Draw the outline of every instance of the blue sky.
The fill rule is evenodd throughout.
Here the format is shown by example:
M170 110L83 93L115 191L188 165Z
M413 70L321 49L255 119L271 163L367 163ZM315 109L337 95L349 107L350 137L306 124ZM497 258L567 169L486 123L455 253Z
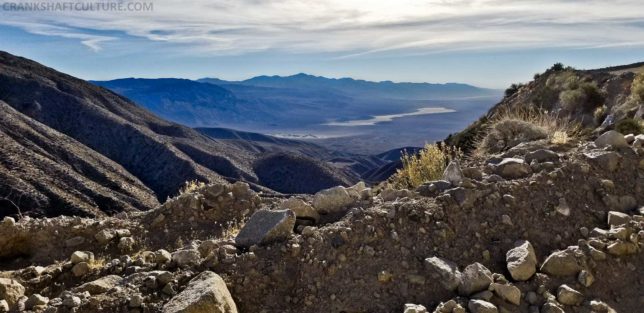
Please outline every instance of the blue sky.
M531 80L532 75L559 61L580 68L593 68L644 61L644 2L637 0L598 1L546 0L404 0L392 1L327 0L317 1L295 0L264 1L256 0L198 0L189 2L158 0L153 2L153 10L148 12L107 10L99 11L7 11L7 6L0 6L0 49L33 59L64 72L86 79L103 80L124 77L179 77L190 78L213 77L235 80L261 75L288 75L302 72L330 77L351 77L378 81L383 80L425 82L463 82L485 87L504 88L511 83Z

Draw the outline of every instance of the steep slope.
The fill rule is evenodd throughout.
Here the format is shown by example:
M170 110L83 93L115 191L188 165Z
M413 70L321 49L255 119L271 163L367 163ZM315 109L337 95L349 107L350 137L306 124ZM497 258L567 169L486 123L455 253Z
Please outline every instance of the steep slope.
M249 168L250 160L248 153L206 137L191 129L162 120L128 100L107 90L43 66L35 62L2 52L0 56L0 99L24 114L52 128L73 138L121 165L156 193L158 199L163 200L174 194L185 181L194 179L216 181L223 181L222 175L237 179L256 179Z
M19 214L19 209L29 209L31 215L55 216L62 215L99 216L108 213L148 209L158 205L154 193L119 165L73 139L50 128L18 112L0 100L0 179L0 196L6 199L0 202L0 216Z

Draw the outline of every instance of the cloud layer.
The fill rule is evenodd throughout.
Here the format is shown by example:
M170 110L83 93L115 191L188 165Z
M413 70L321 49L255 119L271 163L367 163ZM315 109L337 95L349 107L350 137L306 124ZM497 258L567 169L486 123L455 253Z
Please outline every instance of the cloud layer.
M139 38L182 49L196 55L218 55L241 54L270 50L291 53L328 53L337 58L353 58L373 55L446 53L456 51L476 51L545 48L593 49L644 45L644 3L640 0L581 0L577 1L569 0L401 0L397 1L377 0L278 0L203 0L189 1L152 0L153 12L128 12L110 11L90 12L76 11L54 12L4 12L0 24L19 27L31 33L75 39L93 51L109 50L112 44L128 37Z

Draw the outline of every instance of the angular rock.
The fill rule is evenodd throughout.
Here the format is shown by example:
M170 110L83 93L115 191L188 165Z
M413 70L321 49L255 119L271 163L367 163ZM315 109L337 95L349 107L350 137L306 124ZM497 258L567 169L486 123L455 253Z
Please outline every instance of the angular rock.
M405 304L404 309L404 313L428 313L428 312L427 308L421 305L413 304Z
M172 260L172 256L171 253L166 250L162 249L155 251L155 262L158 264L164 264L169 262Z
M335 213L344 211L350 208L350 206L354 204L356 200L344 187L340 186L335 187L331 188L320 191L314 195L312 203L314 208L321 213Z
M182 249L184 250L179 250L172 253L172 260L178 267L182 268L186 268L200 264L201 260L201 256L200 252L196 249Z
M238 246L245 247L249 247L253 245L265 244L285 239L292 235L296 217L292 210L281 210L277 211L261 210L254 213L235 238L235 242Z
M577 247L573 246L569 247L565 250L553 252L550 256L548 256L542 265L540 270L545 273L556 276L562 276L577 275L579 271L583 269L581 264L576 255Z
M77 277L81 277L86 275L92 270L87 262L81 262L76 264L72 267L72 273Z
M466 296L468 296L480 291L487 289L493 281L492 277L492 273L486 267L479 263L474 263L469 265L462 271L461 275L461 280L458 289L459 294Z
M305 219L314 221L316 224L319 220L320 216L316 210L310 205L301 199L295 198L289 198L281 203L280 206L281 209L289 210L293 211L298 219Z
M520 289L515 286L507 284L492 283L490 288L493 290L496 295L507 302L511 303L515 305L519 305L521 298L521 293Z
M617 148L627 147L628 145L627 141L625 140L624 135L614 130L611 130L604 133L598 137L595 141L596 146L601 148L605 147L610 146Z
M506 255L507 268L514 280L521 281L529 280L536 272L537 258L534 249L529 241L523 240L515 242L515 247L509 250Z
M618 240L608 245L607 249L608 253L617 256L621 256L633 254L637 252L637 245L631 242L627 242L619 240Z
M555 302L557 301L548 301L543 305L541 309L541 313L565 313L565 311Z
M104 245L110 243L116 236L115 232L111 230L105 229L104 229L95 234L95 238L99 243Z
M548 162L555 162L559 161L559 155L555 152L551 150L544 149L540 149L535 151L527 153L525 156L525 162L529 164L533 161L535 161L539 163Z
M462 171L463 175L468 178L479 181L483 179L483 172L479 169L475 167L469 167L462 169Z
M411 191L407 189L396 189L390 188L388 187L381 191L380 195L384 201L393 201L400 198L411 198L414 196L414 192Z
M187 287L180 293L164 305L162 312L165 313L237 313L237 308L225 283L220 276L212 272L207 271L200 274L189 282Z
M481 300L470 300L468 303L468 309L469 309L471 313L498 313L498 309L496 306L489 302Z
M582 303L584 299L583 295L579 292L564 284L559 287L557 291L557 301L562 304L567 305L576 306Z
M617 153L613 151L592 151L590 152L584 153L584 156L592 163L607 171L612 172L618 168L620 161L622 157Z
M463 174L461 170L460 166L457 160L452 160L445 169L443 175L442 179L450 183L455 186L458 186L463 180L464 175Z
M430 197L435 196L444 191L452 187L451 183L443 180L437 181L432 181L425 183L418 187L414 190L422 196L426 197Z
M609 211L608 214L608 225L613 226L619 226L625 224L626 224L631 221L631 217L627 214L621 212L613 211Z
M123 278L119 276L115 275L109 275L98 279L84 284L74 289L77 292L88 292L92 295L101 294L106 292L113 288L122 282Z
M0 300L0 313L10 312L8 311L10 310L8 302L5 300Z
M26 309L31 310L39 306L43 306L47 304L49 302L49 298L42 296L39 294L34 294L29 297L25 303L25 305Z
M10 308L12 308L17 304L19 299L23 296L25 292L25 288L19 283L15 280L7 278L0 278L0 299L6 300Z
M429 276L435 280L440 282L442 286L448 290L453 291L457 289L460 283L460 273L456 264L447 260L441 258L435 257L427 258L424 260L425 268L429 271Z
M504 158L500 163L495 166L495 173L500 176L506 179L514 179L526 177L532 174L532 170L530 166L524 160L516 158Z
M89 262L94 259L93 253L89 252L81 251L76 251L71 255L70 260L73 264L77 264L83 262Z

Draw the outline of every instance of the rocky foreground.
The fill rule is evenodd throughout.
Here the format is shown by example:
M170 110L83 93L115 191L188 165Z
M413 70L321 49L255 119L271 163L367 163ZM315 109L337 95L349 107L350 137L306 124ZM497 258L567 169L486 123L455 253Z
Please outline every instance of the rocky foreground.
M315 195L284 199L256 193L243 183L208 185L170 200L154 210L97 219L66 217L39 219L3 219L0 228L0 299L0 311L69 312L352 312L532 312L641 312L644 295L644 136L626 136L610 130L593 142L575 142L557 146L542 140L521 144L502 154L482 160L468 160L450 164L442 181L429 182L414 191L385 188L376 192L362 184L325 190Z

